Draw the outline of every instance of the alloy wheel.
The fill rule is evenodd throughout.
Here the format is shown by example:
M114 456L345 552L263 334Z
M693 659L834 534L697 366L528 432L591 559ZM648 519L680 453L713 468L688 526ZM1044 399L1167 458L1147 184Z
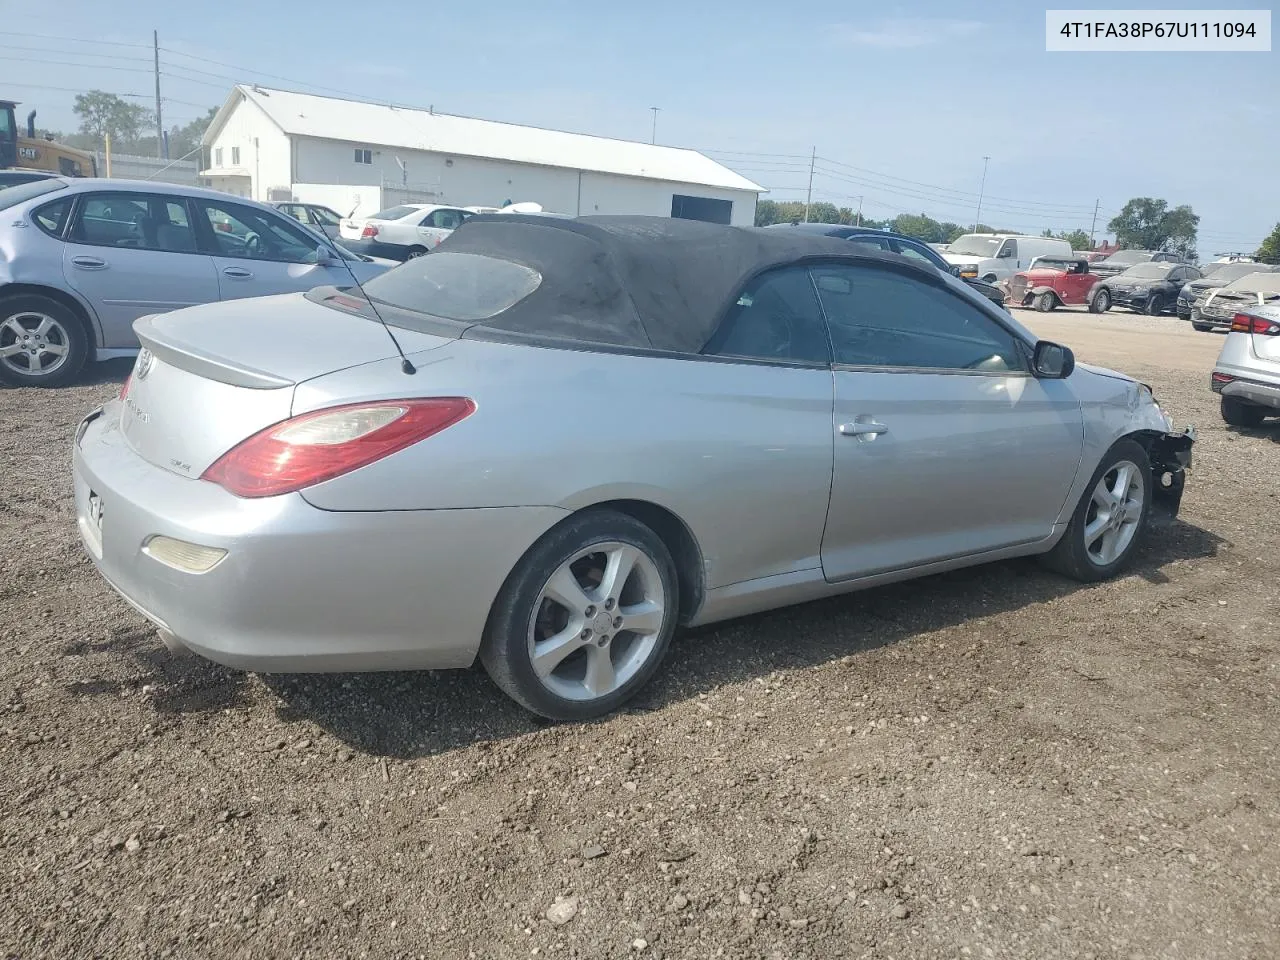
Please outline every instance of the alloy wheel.
M1113 563L1125 553L1136 535L1142 518L1145 496L1145 483L1140 468L1130 461L1120 460L1098 480L1091 497L1083 533L1086 552L1090 560L1098 566L1104 567Z
M33 311L23 311L11 315L0 324L0 362L18 374L43 376L52 374L64 364L70 351L70 337L64 326L56 319L46 314Z
M638 674L654 654L668 616L667 597L656 563L642 550L629 542L605 541L581 549L556 569L540 591L528 629L528 654L535 674L546 689L565 700L590 701L609 695Z

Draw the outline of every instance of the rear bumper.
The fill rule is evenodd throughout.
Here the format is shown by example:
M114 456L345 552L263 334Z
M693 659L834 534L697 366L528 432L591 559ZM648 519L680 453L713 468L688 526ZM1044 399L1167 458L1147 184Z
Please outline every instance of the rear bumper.
M1218 363L1213 370L1214 375L1230 377L1228 382L1220 382L1211 377L1211 389L1225 397L1235 398L1246 402L1280 410L1280 378L1269 378L1255 370Z
M213 484L168 473L136 456L116 427L118 412L115 401L80 424L72 454L77 523L86 549L108 584L167 635L164 640L231 667L266 672L314 672L463 667L473 663L492 602L509 572L527 547L566 513L554 507L384 512L334 512L317 509L296 494L257 500L240 500ZM207 573L193 573L167 565L142 548L154 534L228 551ZM90 510L91 491L101 505L101 535Z

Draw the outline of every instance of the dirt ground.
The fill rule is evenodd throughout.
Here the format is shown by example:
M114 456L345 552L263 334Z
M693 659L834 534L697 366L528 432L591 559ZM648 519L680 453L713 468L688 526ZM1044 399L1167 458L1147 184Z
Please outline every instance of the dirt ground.
M296 678L247 675L171 654L95 574L74 532L67 448L78 417L115 391L128 363L95 371L96 383L59 391L0 390L0 770L0 954L7 958L672 958L1273 958L1280 954L1280 689L1280 422L1252 432L1225 430L1207 379L1221 336L1194 333L1177 320L1074 312L1022 317L1088 359L1141 376L1175 417L1202 430L1180 523L1151 534L1134 571L1118 581L1084 588L1018 560L763 615L679 637L660 679L626 712L586 726L539 725L500 695L480 671Z

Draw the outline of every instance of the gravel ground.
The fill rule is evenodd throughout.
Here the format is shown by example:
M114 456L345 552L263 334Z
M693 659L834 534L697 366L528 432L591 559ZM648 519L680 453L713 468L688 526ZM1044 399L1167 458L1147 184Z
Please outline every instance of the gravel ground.
M1280 955L1280 793L1277 789L1280 423L1253 432L1224 430L1206 380L1221 339L1168 320L1078 314L1026 315L1029 325L1073 345L1080 357L1141 375L1178 419L1196 422L1202 433L1180 523L1151 535L1132 574L1085 588L1019 560L759 616L678 637L665 672L629 711L588 725L543 726L506 701L479 671L296 678L247 675L167 653L148 628L97 578L74 533L67 450L77 418L116 389L129 364L103 365L95 383L55 392L0 390L0 630L5 656L0 669L0 949L6 958L741 958L1269 958Z

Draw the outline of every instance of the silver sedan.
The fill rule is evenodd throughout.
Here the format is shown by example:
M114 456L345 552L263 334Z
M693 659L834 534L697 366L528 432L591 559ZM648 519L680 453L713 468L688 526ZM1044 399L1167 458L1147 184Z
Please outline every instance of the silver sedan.
M1085 582L1115 575L1130 562L1153 510L1177 513L1195 432L1176 429L1145 386L1119 373L1075 363L1069 348L1038 339L967 286L926 263L836 240L657 218L502 216L476 216L431 253L366 283L363 296L338 289L204 306L141 319L134 326L144 348L119 398L92 412L77 429L73 452L76 517L85 546L103 575L169 643L234 667L270 672L468 667L478 656L497 685L528 709L552 718L581 718L616 709L655 673L675 629L987 561L1037 554L1056 570ZM264 354L262 340L295 346Z
M139 347L131 325L141 316L197 304L305 290L317 285L366 281L396 264L361 258L270 207L214 191L145 181L51 177L0 191L0 381L19 386L59 386L73 381L87 362L135 354Z

